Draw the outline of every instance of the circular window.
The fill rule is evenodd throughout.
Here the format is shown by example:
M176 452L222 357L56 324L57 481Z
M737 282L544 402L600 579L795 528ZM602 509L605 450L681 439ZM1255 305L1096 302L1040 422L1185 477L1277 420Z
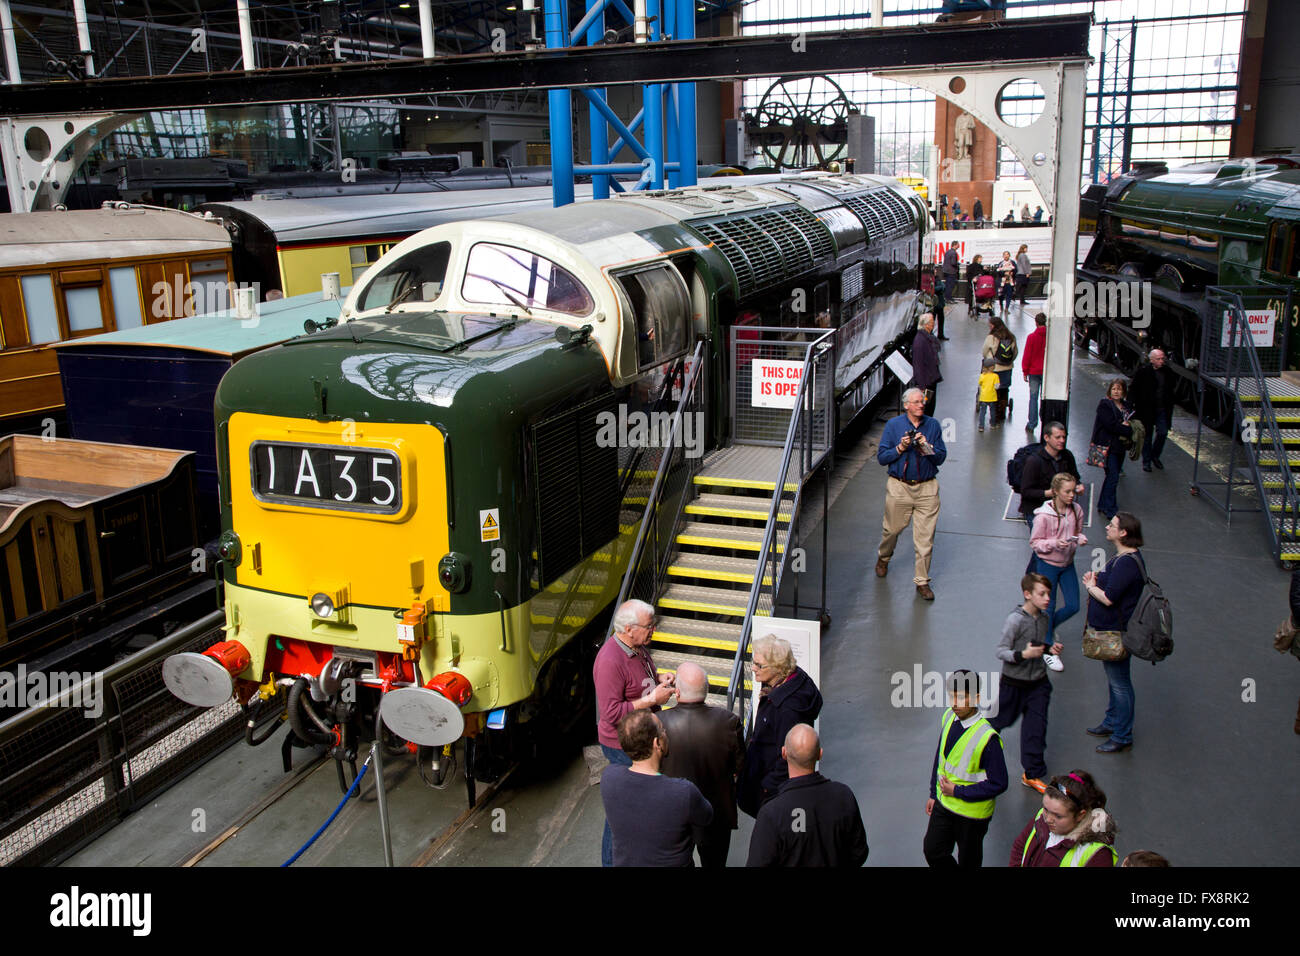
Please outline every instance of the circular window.
M49 136L39 125L28 128L24 136L24 147L31 159L37 162L42 162L48 158L51 152L52 146Z
M962 93L965 89L967 84L963 77L957 76L951 79L948 85L950 92L957 94Z
M1045 104L1045 95L1040 85L1035 81L1027 79L1016 79L1003 86L996 97L996 110L1000 119L1009 126L1019 128L1027 127L1036 121L1042 114Z

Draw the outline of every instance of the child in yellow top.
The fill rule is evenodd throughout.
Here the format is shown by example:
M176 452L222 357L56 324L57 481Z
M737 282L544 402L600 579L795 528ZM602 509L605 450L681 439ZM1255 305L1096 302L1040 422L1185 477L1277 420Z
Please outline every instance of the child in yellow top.
M993 369L995 362L993 358L983 358L982 371L979 377L977 397L978 411L978 430L982 433L985 429L985 418L986 412L991 423L996 427L993 413L997 399L997 390L1000 384L1000 379L998 375Z

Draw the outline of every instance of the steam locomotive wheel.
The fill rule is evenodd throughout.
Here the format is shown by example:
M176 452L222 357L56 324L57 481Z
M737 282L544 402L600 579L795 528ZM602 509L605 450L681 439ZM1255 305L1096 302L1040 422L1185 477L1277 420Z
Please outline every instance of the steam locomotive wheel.
M1107 326L1103 324L1099 324L1096 329L1095 340L1097 344L1097 354L1102 361L1113 364L1115 358L1116 344L1116 337L1113 331Z

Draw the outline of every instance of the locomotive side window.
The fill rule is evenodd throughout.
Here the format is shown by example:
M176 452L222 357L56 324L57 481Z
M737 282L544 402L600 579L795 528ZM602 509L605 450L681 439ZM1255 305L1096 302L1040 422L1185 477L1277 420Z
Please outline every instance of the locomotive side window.
M1288 257L1289 262L1285 274L1291 278L1300 277L1300 226L1292 225L1288 229L1289 234L1288 251Z
M554 262L521 249L489 243L478 243L470 252L461 294L466 301L493 305L512 305L526 309L540 308L578 316L585 315L594 308L594 302L585 287L573 276Z
M636 325L638 367L642 370L663 363L685 352L687 348L692 309L684 282L672 266L666 265L618 277L631 303Z
M62 338L55 303L52 279L50 275L31 275L21 277L22 294L27 318L29 344L36 345L57 341Z
M1284 265L1287 261L1287 240L1290 232L1295 230L1289 230L1284 223L1273 223L1270 229L1265 262L1265 270L1277 274L1282 274L1284 270Z
M140 327L143 323L143 317L136 268L132 266L109 269L110 291L115 324L118 330Z
M362 294L358 303L358 311L396 305L405 302L433 301L441 291L452 247L447 241L410 251L388 265L379 273Z

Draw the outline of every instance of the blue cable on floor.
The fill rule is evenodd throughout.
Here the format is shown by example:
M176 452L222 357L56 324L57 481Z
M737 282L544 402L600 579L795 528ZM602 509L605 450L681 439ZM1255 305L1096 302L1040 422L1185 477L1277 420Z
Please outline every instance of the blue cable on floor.
M372 757L368 756L356 778L347 792L326 821L321 826L297 852L281 865L282 868L292 865L323 833L334 820L352 796L368 769Z

